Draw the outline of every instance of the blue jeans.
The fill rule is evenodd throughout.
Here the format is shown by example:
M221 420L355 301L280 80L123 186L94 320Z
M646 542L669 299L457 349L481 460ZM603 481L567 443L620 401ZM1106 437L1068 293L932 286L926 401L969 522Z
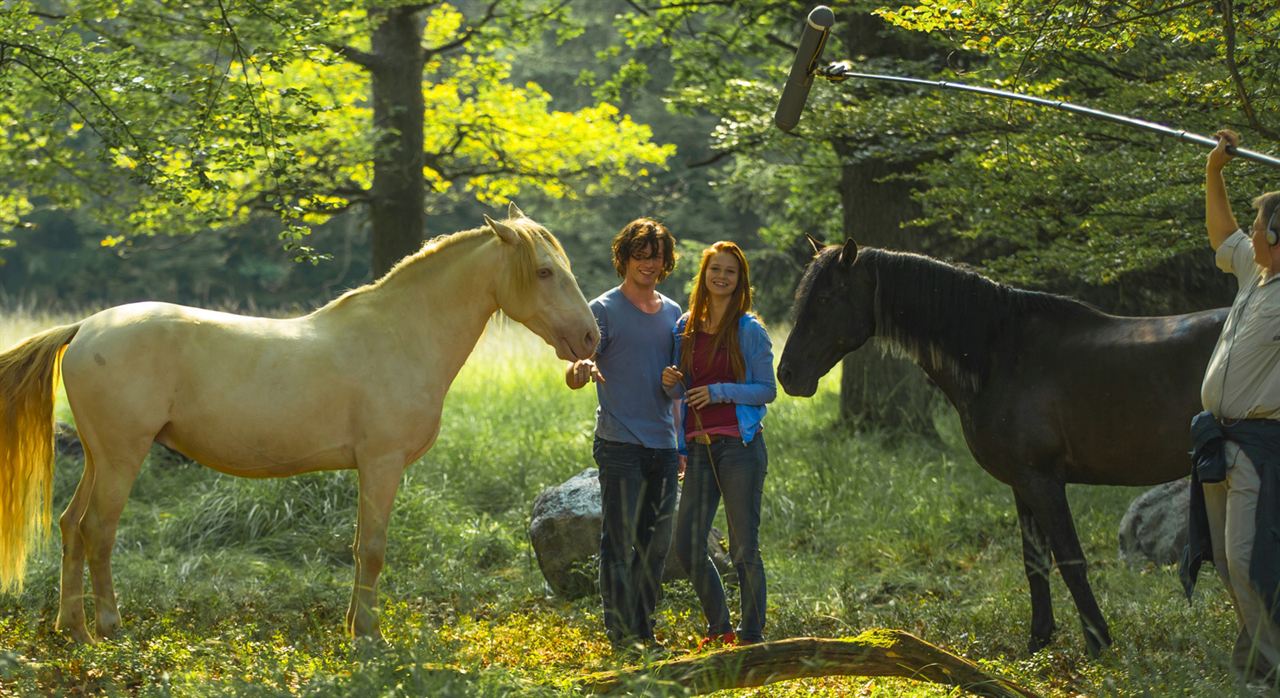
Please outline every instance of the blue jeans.
M739 579L742 618L736 632L742 642L763 641L766 603L766 581L759 543L762 491L767 469L767 451L762 433L745 446L739 438L726 438L708 445L690 442L683 489L676 525L675 550L678 561L688 572L708 623L708 636L728 632L731 628L722 581L708 554L707 539L720 499L724 499L731 559Z
M673 515L677 494L678 452L674 449L654 449L635 444L609 441L596 437L592 452L599 469L602 503L602 526L600 544L600 587L607 638L616 646L653 639L653 615L658 598L666 557L670 547Z

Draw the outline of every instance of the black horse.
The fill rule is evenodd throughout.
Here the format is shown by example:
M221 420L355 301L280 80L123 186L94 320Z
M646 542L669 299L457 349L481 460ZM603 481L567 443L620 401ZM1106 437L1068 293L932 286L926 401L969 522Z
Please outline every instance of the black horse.
M852 240L820 250L806 271L797 292L795 326L787 340L778 369L779 382L790 395L811 396L819 379L846 355L876 335L916 362L943 392L959 414L967 444L977 462L994 477L1012 487L1023 538L1024 565L1031 592L1031 652L1047 645L1054 630L1048 574L1054 559L1079 611L1091 657L1112 641L1086 575L1086 563L1069 510L1065 483L1150 485L1175 479L1190 473L1188 425L1200 408L1200 381L1226 316L1226 308L1168 317L1117 317L1068 297L1016 289L924 256L858 247Z

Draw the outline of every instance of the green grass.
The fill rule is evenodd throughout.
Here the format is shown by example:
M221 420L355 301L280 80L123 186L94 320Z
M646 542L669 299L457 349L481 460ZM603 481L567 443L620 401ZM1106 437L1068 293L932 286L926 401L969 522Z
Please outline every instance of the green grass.
M562 362L525 329L495 323L453 386L437 446L408 470L394 512L380 594L385 648L353 647L341 631L352 578L350 545L355 521L355 478L348 472L259 481L225 477L156 448L123 515L114 558L116 585L125 625L120 638L87 647L77 647L53 631L58 586L57 532L30 564L23 593L0 597L0 695L56 694L163 695L568 695L573 677L618 666L607 650L595 597L568 602L547 596L527 538L530 509L538 492L589 467L595 395L563 387ZM935 415L942 439L849 430L835 424L838 376L831 375L811 400L780 395L765 422L770 458L763 517L763 548L769 581L768 636L842 636L881 626L905 629L1047 695L1234 695L1240 692L1226 665L1234 620L1226 594L1210 573L1203 577L1194 605L1185 602L1172 568L1130 569L1118 562L1116 525L1137 489L1072 487L1070 495L1093 583L1117 644L1097 661L1087 660L1071 597L1055 573L1052 585L1059 632L1051 646L1033 657L1026 654L1029 602L1011 493L972 462L951 413ZM952 696L945 687L899 679L833 677L782 683L752 692L764 696ZM658 631L672 648L691 648L701 628L700 612L687 582L668 584ZM54 492L59 511L75 486L81 464L59 461ZM0 337L14 341L57 319L1 318Z

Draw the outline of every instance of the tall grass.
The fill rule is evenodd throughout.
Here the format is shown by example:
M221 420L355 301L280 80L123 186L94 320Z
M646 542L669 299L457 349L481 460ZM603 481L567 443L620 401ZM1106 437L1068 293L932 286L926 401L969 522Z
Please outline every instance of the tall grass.
M340 632L352 578L350 545L355 523L355 480L351 473L326 473L275 480L243 480L224 476L155 448L122 517L113 566L125 624L122 637L90 647L75 647L51 631L57 605L57 546L33 559L23 595L0 597L0 695L86 693L161 695L566 695L573 676L617 665L603 637L596 598L565 601L548 596L526 537L531 504L538 492L589 467L595 397L592 390L570 391L563 385L563 365L546 345L522 327L495 320L453 386L436 446L408 470L396 502L381 593L385 648L353 647ZM1049 695L1232 695L1245 692L1227 670L1234 618L1221 584L1206 575L1193 605L1182 599L1172 568L1128 568L1117 562L1116 525L1136 490L1083 486L1069 491L1093 583L1118 644L1097 661L1087 660L1071 597L1055 573L1052 583L1059 632L1051 646L1033 657L1025 652L1030 607L1011 492L977 467L963 446L953 414L931 415L941 439L906 438L837 426L838 376L830 375L810 400L780 395L765 422L770 459L763 514L763 549L769 582L768 636L847 636L875 626L904 628ZM835 677L773 685L755 696L949 696L945 688L898 679ZM659 617L659 635L675 650L691 648L702 628L697 602L687 582L668 584ZM81 464L68 460L59 462L55 496L62 507L75 486ZM0 326L16 340L59 319L3 317Z

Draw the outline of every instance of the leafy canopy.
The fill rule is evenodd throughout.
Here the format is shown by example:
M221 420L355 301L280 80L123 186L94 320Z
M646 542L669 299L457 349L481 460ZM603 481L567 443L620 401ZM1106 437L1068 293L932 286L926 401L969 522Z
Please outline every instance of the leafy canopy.
M836 85L817 79L796 134L778 133L769 122L791 61L806 7L768 1L685 3L672 0L643 3L628 17L634 45L669 44L679 77L669 99L679 109L711 111L720 121L711 138L735 163L719 184L728 198L760 202L767 236L782 247L804 231L840 238L840 168L904 164L924 214L910 223L965 242L997 277L1024 284L1068 277L1078 283L1104 283L1203 245L1203 150L1157 135L1040 107L952 91L855 80ZM823 60L851 59L860 72L956 81L1037 95L1169 125L1205 136L1226 125L1244 133L1247 147L1265 152L1275 149L1280 100L1280 17L1273 2L1190 3L1158 0L1120 3L971 0L925 0L907 5L863 1L831 2L837 21ZM1274 173L1242 160L1233 164L1228 179L1240 219L1252 218L1247 201L1274 184ZM846 205L874 207L877 201L855 201Z
M299 252L307 227L368 199L378 130L371 124L368 72L350 57L368 53L377 10L406 3L370 1L185 3L162 0L96 0L68 3L15 0L0 10L0 164L6 186L0 197L0 226L12 228L38 207L87 208L118 233L103 239L110 246L134 234L183 234L242 223L257 212L269 211L281 219ZM459 4L424 4L423 52L424 145L430 210L471 199L492 205L531 190L553 198L582 196L610 190L663 166L674 148L654 143L652 132L604 101L570 110L552 108L550 96L535 83L512 84L510 47L567 18L560 2L497 0L464 13Z
M1036 107L935 93L926 97L939 106L940 141L954 156L927 165L921 198L932 218L960 235L997 242L1007 253L990 263L1000 274L1022 281L1070 273L1088 281L1109 281L1128 271L1149 267L1176 253L1203 248L1203 150L1158 135ZM1225 125L1245 133L1247 147L1267 152L1280 138L1272 126L1280 113L1276 82L1280 59L1280 16L1270 2L1183 3L1151 0L1133 3L1062 2L1047 4L1023 0L1015 2L929 2L876 12L897 27L934 36L971 56L975 69L957 76L969 81L1047 96L1206 135ZM1246 202L1274 184L1275 173L1241 160L1227 173L1238 217L1246 225L1253 215Z

